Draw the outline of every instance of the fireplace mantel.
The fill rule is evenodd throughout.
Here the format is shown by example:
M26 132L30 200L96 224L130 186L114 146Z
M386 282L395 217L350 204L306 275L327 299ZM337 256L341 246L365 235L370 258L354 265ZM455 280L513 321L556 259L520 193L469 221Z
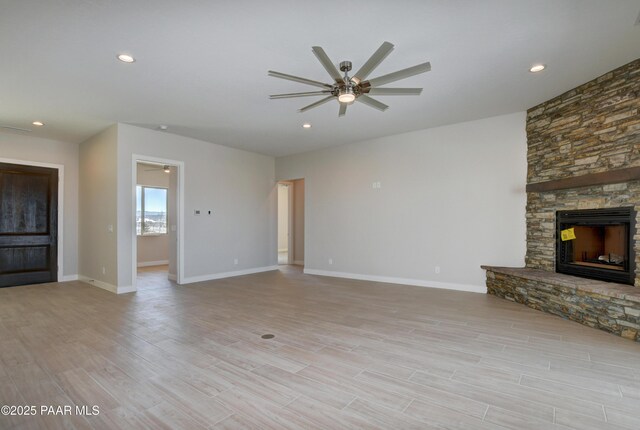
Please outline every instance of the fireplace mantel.
M531 183L526 185L526 192L544 192L584 187L621 183L636 180L640 180L640 166L607 171L560 179L536 183Z

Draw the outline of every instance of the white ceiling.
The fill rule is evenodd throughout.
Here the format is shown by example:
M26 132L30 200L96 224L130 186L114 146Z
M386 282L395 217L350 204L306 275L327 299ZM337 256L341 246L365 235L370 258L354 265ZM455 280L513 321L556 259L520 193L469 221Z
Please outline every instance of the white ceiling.
M270 155L280 156L371 138L524 110L640 57L639 0L400 0L334 1L272 0L268 1L154 0L0 0L0 124L32 129L31 135L79 143L116 121L155 128L160 124L169 125L169 132ZM350 106L346 117L338 118L338 102L331 102L301 115L297 109L317 99L268 100L268 94L317 90L311 87L266 76L269 69L327 82L331 80L310 50L315 44L323 47L333 61L351 60L356 71L384 40L395 44L395 49L370 78L430 60L433 71L386 86L424 87L421 97L378 97L391 107L384 113L358 103ZM130 66L115 60L119 52L130 52L138 61ZM548 69L539 75L527 72L531 63L547 63ZM34 130L32 120L43 120L47 126ZM311 130L301 129L302 122L312 122Z

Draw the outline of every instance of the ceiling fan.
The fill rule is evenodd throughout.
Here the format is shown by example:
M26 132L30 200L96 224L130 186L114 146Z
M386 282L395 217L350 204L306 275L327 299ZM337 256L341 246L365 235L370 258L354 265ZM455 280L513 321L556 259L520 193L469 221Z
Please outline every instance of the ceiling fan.
M270 99L278 99L314 96L326 96L310 105L300 108L298 112L304 112L319 106L336 98L340 104L339 111L339 117L346 115L347 106L357 101L384 112L389 107L368 95L376 95L384 96L395 95L420 95L423 88L380 88L380 86L432 70L431 65L427 62L368 80L366 79L370 74L389 54L393 49L395 45L385 41L352 77L348 75L352 68L352 62L343 60L339 65L340 71L344 73L343 77L323 49L318 46L311 47L313 52L334 81L330 84L269 70L268 75L274 77L323 88L321 91L304 92L270 95Z

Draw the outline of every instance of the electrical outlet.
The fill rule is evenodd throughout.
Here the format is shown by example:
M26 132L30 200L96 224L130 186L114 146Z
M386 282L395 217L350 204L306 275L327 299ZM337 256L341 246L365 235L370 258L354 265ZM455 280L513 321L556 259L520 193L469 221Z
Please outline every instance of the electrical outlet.
M441 273L440 272L440 266L435 266L434 271L437 274Z
M194 215L195 215L197 216L201 214L201 211L197 209L194 210Z
M328 259L328 264L331 265L333 264L333 259L331 258Z
M107 227L107 231L112 233L114 230L114 228L112 224L109 224Z
M102 274L105 275L106 273L106 269L103 265L102 270Z
M235 258L234 261L234 265L238 265L239 261L238 258Z

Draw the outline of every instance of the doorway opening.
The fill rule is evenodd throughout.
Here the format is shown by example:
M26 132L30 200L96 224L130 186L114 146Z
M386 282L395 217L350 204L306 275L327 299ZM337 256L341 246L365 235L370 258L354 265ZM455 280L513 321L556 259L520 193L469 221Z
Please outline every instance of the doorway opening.
M305 192L304 179L297 179L277 182L277 196L278 200L277 209L277 230L278 236L277 245L278 265L304 265L304 224L304 196Z
M135 233L133 258L134 262L134 277L137 290L170 286L172 281L178 281L178 190L179 166L168 162L159 161L135 160Z
M290 204L292 189L292 184L289 182L281 182L277 184L278 206L278 228L277 226L278 244L278 265L292 264L290 251L292 247L290 241L292 238L291 229L292 225L290 212L292 208Z

